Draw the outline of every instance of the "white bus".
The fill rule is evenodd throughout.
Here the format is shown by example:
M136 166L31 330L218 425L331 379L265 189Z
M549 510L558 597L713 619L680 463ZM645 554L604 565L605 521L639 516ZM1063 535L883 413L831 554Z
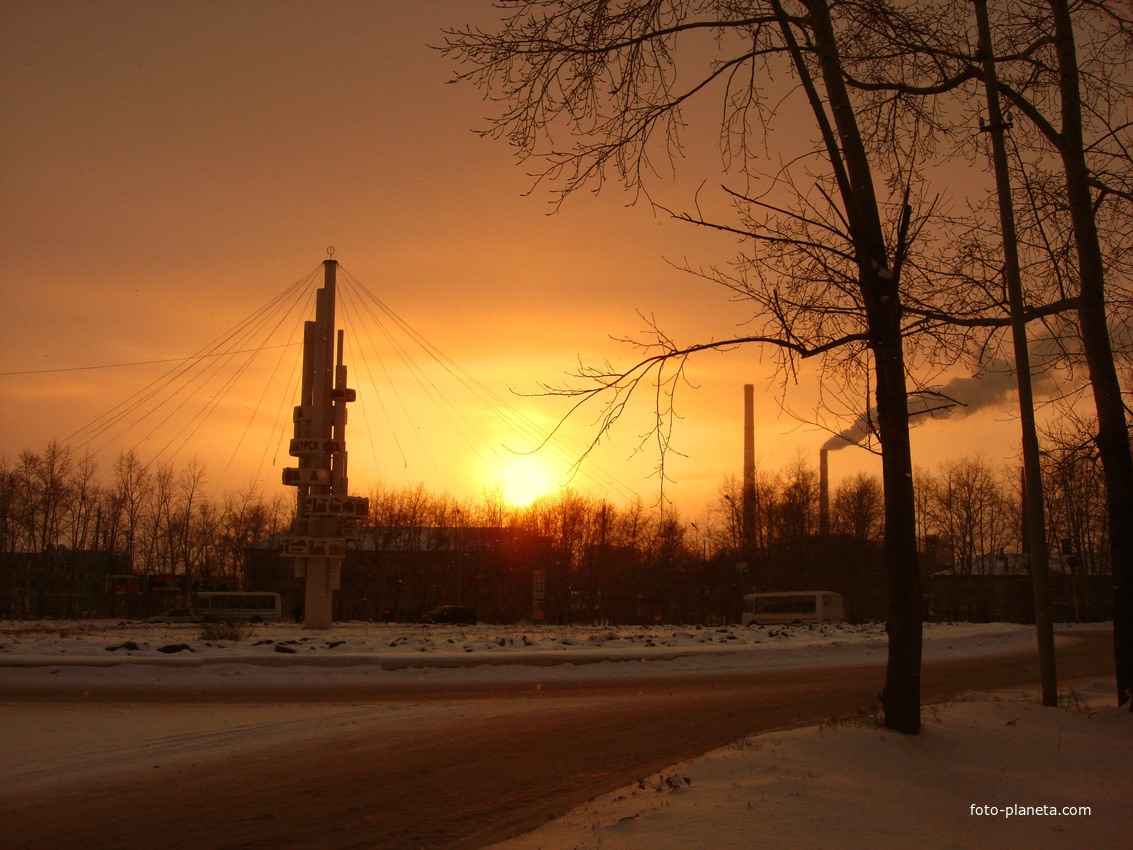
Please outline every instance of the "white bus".
M201 592L197 594L198 606L206 622L236 621L249 622L277 622L281 620L281 602L279 593L259 592L218 592Z
M844 620L843 600L840 594L828 591L802 591L798 592L756 593L744 595L743 625L757 624L764 625L802 623L840 622Z

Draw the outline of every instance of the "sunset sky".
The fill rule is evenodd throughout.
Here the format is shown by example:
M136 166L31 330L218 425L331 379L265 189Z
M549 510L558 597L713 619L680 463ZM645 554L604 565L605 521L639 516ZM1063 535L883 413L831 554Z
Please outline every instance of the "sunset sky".
M141 422L158 398L138 402L121 424L92 438L89 424L231 330L317 268L332 245L346 279L357 281L461 370L459 382L391 322L375 327L365 296L345 294L348 366L359 395L348 430L352 490L363 492L377 479L473 498L513 474L507 468L566 412L563 400L527 396L542 384L565 384L578 364L628 363L634 352L610 339L640 333L649 314L680 344L733 336L749 314L706 283L676 270L672 264L728 262L735 243L669 220L610 184L600 195L578 194L552 216L549 191L533 182L506 144L474 135L491 108L472 87L446 85L454 70L438 51L443 28L492 21L491 3L454 0L193 3L6 0L0 6L0 262L5 296L0 323L0 450L8 459L77 433L107 472L119 450L135 448L142 459L202 460L214 488L237 488L257 479L277 489L286 457L296 353L293 333L305 317L298 295L272 316L273 330L247 338L260 356L227 361L221 376L180 408L172 401ZM784 414L769 358L752 349L696 359L679 402L669 494L686 515L694 516L742 462L743 383L757 386L757 457L770 470L790 464L800 451L813 460L830 434ZM644 392L613 434L586 462L571 486L621 502L634 495L655 502L657 451L651 442L634 451L651 424L654 400ZM981 449L993 465L1017 463L1018 427L1010 396L978 413L923 425L914 431L914 463L925 467ZM553 488L592 437L595 411L583 410L539 459ZM831 456L831 478L880 467L876 458L856 448ZM785 395L794 411L814 414L813 375L804 371ZM720 169L718 161L677 163L690 188ZM684 183L676 182L671 197L689 203ZM506 424L520 415L527 433Z

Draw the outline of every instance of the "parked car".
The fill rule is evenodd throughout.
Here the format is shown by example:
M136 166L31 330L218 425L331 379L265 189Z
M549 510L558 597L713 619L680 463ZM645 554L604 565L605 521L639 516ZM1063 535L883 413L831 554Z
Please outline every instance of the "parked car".
M477 614L471 607L454 605L444 605L436 608L422 616L420 622L427 624L450 624L475 625L477 621Z
M182 608L178 609L171 609L159 616L148 618L146 622L155 623L203 623L205 618L203 610L195 608Z

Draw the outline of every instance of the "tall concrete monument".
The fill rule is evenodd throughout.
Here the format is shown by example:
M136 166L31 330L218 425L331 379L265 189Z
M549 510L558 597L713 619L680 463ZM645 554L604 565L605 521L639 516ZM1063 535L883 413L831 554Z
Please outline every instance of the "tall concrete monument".
M346 404L356 399L356 391L347 387L347 370L343 360L344 331L335 331L335 312L337 260L324 260L324 284L316 293L316 320L305 322L300 404L294 408L294 437L290 442L289 455L298 459L298 466L283 469L283 484L296 487L296 510L289 534L281 540L281 555L294 559L295 577L304 579L303 625L311 629L330 629L332 621L334 591L339 589L347 539L357 537L359 522L368 515L368 499L349 496L345 434L347 418Z

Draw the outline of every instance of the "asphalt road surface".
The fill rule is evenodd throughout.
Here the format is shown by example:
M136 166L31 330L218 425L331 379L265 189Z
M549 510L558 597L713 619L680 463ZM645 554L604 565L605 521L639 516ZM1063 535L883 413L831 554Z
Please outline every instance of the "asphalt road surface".
M307 850L358 848L477 848L536 827L599 794L606 793L748 735L807 721L841 718L875 710L885 673L881 667L837 667L722 675L701 674L579 684L483 684L456 689L432 686L319 688L300 693L267 690L164 693L152 689L64 693L24 690L2 694L4 703L150 704L189 700L202 704L331 703L384 709L433 701L471 709L440 712L424 723L417 721L303 741L97 782L85 780L34 791L0 790L0 840L5 848L120 850L127 848L303 848ZM1035 653L926 662L923 675L923 702L942 701L967 691L1039 686ZM1059 681L1112 676L1112 635L1086 632L1067 639L1058 649ZM480 699L507 708L500 712L473 710Z

